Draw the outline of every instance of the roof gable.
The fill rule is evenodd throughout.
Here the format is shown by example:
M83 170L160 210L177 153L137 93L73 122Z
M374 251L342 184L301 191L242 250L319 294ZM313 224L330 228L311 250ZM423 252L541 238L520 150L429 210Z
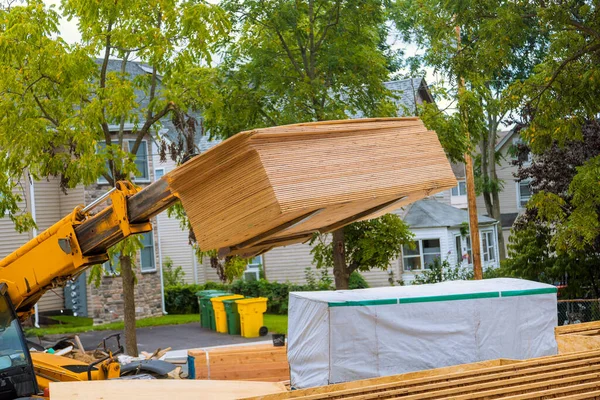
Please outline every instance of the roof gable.
M423 199L412 204L404 218L404 222L408 224L410 228L422 228L445 227L457 227L469 221L468 211L463 210L432 199ZM478 216L478 221L480 225L488 225L496 223L496 220L485 216Z

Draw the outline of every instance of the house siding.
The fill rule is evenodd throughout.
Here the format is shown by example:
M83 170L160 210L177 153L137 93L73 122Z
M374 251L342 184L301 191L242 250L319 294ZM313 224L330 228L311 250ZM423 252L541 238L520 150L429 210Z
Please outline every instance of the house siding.
M41 233L57 222L63 217L60 207L60 190L59 179L55 178L49 178L33 183L34 190L36 214L36 222L38 229L38 233ZM64 308L64 291L60 288L56 288L48 291L42 296L38 302L38 311L43 312L55 310L60 310Z

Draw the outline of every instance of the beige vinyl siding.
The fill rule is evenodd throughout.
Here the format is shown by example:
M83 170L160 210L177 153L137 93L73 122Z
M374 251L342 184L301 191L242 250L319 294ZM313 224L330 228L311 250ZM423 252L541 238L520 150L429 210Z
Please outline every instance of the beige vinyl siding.
M193 248L189 244L189 231L181 229L179 220L172 218L167 215L167 210L157 216L154 229L158 230L160 238L160 244L157 240L156 247L156 255L160 254L162 257L163 268L166 259L169 258L173 261L173 267L181 266L184 272L184 281L189 284L196 283L204 283L208 280L218 280L216 274L211 275L209 270L206 274L202 265L194 260L195 256ZM176 163L168 158L164 163L160 161L159 152L155 143L152 143L152 163L154 168L151 172L153 177L156 169L163 169L165 174L176 168ZM208 263L207 262L207 268L212 269ZM160 246L160 253L157 247Z
M263 255L264 269L266 278L270 281L284 282L288 281L295 284L305 284L305 269L310 266L314 271L316 270L312 263L312 256L310 253L311 247L307 244L297 244L293 245L280 247L271 250Z
M80 185L76 187L71 189L67 189L67 193L65 195L59 188L60 204L60 219L72 213L75 208L80 205L84 205L85 201L85 194L83 186Z
M56 177L39 181L34 183L35 202L36 214L36 221L38 228L38 234L47 229L61 219L62 215L60 207L60 198L62 194L59 185L59 181ZM64 308L64 292L63 288L56 288L45 293L38 302L38 311L41 312L55 310L59 310Z

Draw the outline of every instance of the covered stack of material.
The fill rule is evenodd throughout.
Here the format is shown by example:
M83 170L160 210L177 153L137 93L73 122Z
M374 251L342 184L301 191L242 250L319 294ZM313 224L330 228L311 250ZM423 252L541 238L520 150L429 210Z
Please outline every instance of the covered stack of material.
M427 130L418 118L389 118L319 122L260 129L240 133L172 172L167 177L171 189L181 200L192 225L198 243L202 249L222 249L221 255L232 254L252 255L261 253L273 247L307 241L315 231L328 232L355 221L374 217L456 185L455 178L435 132Z
M556 286L516 279L490 279L477 281L457 281L418 286L405 286L346 291L308 292L290 292L288 332L288 355L292 388L304 388L481 361L501 358L522 359L553 355L558 352L553 330L557 323Z

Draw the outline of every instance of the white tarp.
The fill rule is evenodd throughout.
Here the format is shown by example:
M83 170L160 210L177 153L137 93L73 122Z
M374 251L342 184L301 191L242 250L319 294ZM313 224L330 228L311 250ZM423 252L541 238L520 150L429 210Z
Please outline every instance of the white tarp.
M501 278L476 281L454 281L428 285L391 287L356 290L290 293L288 332L288 358L290 365L292 388L303 388L415 371L500 358L524 359L558 354L553 328L557 325L557 300L555 286L525 280Z

